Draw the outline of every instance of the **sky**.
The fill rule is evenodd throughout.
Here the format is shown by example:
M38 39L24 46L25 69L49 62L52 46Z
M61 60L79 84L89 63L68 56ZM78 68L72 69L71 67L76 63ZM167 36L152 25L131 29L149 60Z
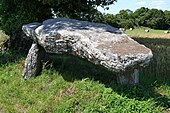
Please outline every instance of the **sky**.
M109 6L109 10L105 10L101 7L99 6L97 9L103 13L107 13L114 14L120 13L118 12L123 9L127 10L125 9L129 9L133 11L134 11L139 8L142 7L146 7L152 9L150 8L155 8L160 9L164 11L165 10L170 10L170 0L117 0L117 2L113 2L115 3Z

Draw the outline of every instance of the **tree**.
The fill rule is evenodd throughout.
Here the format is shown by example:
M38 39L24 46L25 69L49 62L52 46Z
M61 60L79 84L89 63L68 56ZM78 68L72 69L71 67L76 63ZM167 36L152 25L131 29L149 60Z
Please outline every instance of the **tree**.
M22 42L23 38L21 36L22 32L21 28L23 24L27 24L28 23L37 21L40 22L44 20L52 17L51 10L52 8L57 14L57 16L72 18L86 20L93 21L97 20L98 21L100 20L95 19L97 15L101 16L95 8L95 6L113 4L114 1L117 1L115 0L0 0L0 22L2 30L4 30L9 36L10 34L10 44L11 48L16 48L19 46L20 49L25 43ZM27 49L30 47L26 45Z
M33 0L0 0L0 14L1 22L0 20L1 25L1 29L7 34L10 36L9 43L4 45L8 45L7 47L12 49L19 50L28 51L29 47L31 46L32 40L25 40L29 38L26 38L24 40L24 36L25 36L21 29L22 25L28 23L36 21L41 21L45 19L46 18L50 18L51 16L51 12L50 8L46 5L45 5L40 2Z
M133 13L133 17L134 16L137 26L147 26L146 21L148 17L148 13L146 13L150 10L148 8L142 7L138 9Z
M12 35L15 31L19 29L20 31L22 23L27 23L35 21L41 21L51 17L51 7L58 15L59 16L71 18L80 19L92 20L96 12L97 13L99 12L94 8L95 6L104 5L108 5L113 4L114 1L117 1L115 0L0 0L0 15L2 28L7 34Z
M132 14L133 12L127 9L128 10L121 10L118 15L117 13L115 16L117 21L118 27L131 28L135 27L134 26L134 20Z
M118 22L116 21L118 21L114 15L112 14L107 14L105 15L104 16L104 22L102 23L108 24L114 27L117 27L118 26Z
M114 15L110 14L104 15L104 22L111 25L115 27L122 27L127 28L142 27L140 26L149 27L155 29L170 29L170 11L164 11L156 9L150 9L143 7L141 7L134 12L128 9L124 10L121 10L118 14Z
M154 29L164 29L165 27L165 16L163 11L161 10L156 9L152 9L148 11L148 17L146 21L147 22L147 26Z
M36 21L41 21L47 18L51 17L51 13L49 8L45 5L40 2L38 2L34 0L1 0L0 3L0 14L2 29L9 35L11 35L21 29L22 24L31 22Z
M165 19L166 29L170 29L170 11L166 11L168 10L164 11Z
M97 12L98 14L98 12L95 7L98 6L103 6L113 4L114 1L117 1L115 0L38 0L45 4L51 5L49 6L56 12L58 16L67 17L71 18L84 20L93 21L93 17Z

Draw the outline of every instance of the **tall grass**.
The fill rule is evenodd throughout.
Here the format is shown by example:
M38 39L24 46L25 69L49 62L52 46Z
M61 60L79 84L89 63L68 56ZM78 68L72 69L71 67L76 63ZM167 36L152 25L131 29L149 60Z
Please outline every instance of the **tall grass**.
M151 49L153 53L153 57L152 61L151 61L149 66L144 70L143 71L144 73L142 74L148 74L146 75L154 76L154 78L159 79L161 78L161 80L168 81L170 80L170 39L163 39L159 38L155 39L145 38L133 38L136 40L140 43L144 44L145 45Z

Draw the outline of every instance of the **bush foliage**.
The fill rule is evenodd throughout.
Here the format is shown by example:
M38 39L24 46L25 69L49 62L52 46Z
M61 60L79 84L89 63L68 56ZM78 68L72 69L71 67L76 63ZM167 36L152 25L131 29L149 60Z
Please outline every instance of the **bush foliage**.
M0 2L1 8L0 6L0 10L1 26L4 31L9 35L11 35L21 30L21 26L26 23L37 21L42 21L43 19L50 18L51 14L50 12L50 8L48 6L34 0L1 0Z

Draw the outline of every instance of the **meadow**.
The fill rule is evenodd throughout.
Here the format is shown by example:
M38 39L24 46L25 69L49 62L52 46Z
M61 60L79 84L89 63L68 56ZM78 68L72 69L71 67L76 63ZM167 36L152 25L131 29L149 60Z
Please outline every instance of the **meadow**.
M30 113L75 113L120 113L166 113L170 112L170 40L167 34L167 37L161 38L146 38L134 37L135 40L142 44L144 44L148 47L152 49L154 55L153 59L150 64L150 65L140 71L140 84L135 86L121 86L117 85L114 73L110 72L99 66L96 66L82 59L67 55L50 55L51 62L46 65L43 70L40 76L35 77L28 80L23 80L21 77L24 65L24 60L26 56L20 53L9 51L4 51L0 52L0 113L21 113L25 112Z
M136 28L132 30L132 31L127 29L126 32L130 37L146 38L170 38L170 33L167 34L163 32L167 31L169 30L158 30L152 29L145 27L139 27L141 28ZM149 30L149 32L145 32L145 30Z

